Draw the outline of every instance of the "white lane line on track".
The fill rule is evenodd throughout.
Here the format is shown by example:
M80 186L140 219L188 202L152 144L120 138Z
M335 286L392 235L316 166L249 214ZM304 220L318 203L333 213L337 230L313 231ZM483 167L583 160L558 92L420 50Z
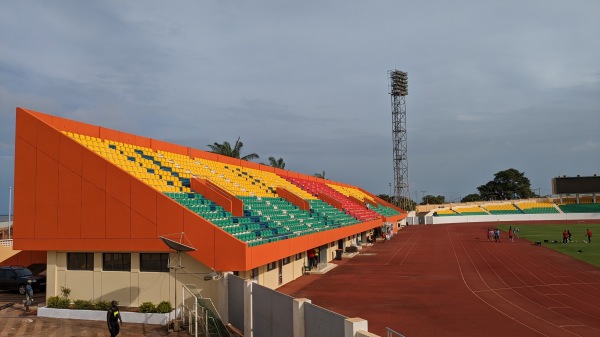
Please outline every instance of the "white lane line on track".
M582 292L577 288L572 285L585 285L590 287L598 284L598 282L591 283L585 282L574 276L570 275L563 276L550 274L545 269L540 267L541 270L539 274L545 273L552 278L559 280L559 277L566 278L571 278L580 282L556 283L547 283L543 280L535 273L525 266L522 259L519 260L514 258L514 255L509 254L504 251L500 251L505 257L511 261L510 265L516 265L544 284L542 285L531 286L531 289L539 294L543 295L556 302L560 305L564 305L565 303L549 296L535 289L539 287L549 286L552 290L557 292L557 294L549 294L552 296L565 296L579 303L598 309L598 307L591 303L582 301L581 299L568 294L559 289L566 286L578 292ZM575 311L585 316L591 316L588 312L572 308ZM539 257L532 255L528 256L534 260L539 261ZM556 268L555 264L551 264L544 260L544 264L549 264L554 268ZM502 265L506 266L503 260L498 259ZM515 275L520 281L526 284L519 276ZM494 255L496 254L491 253L488 248L487 251ZM577 321L575 318L571 320ZM512 271L511 269L507 267L508 269ZM580 272L576 270L575 272Z
M506 317L539 334L544 336L548 336L548 335L532 327L510 315L509 315L484 299L472 290L466 281L458 257L454 243L452 240L451 234L448 226L447 231L448 237L452 247L455 257L456 262L460 272L463 283L471 293L478 298L484 303L493 309L500 313ZM464 245L463 248L464 250Z
M544 282L536 274L532 272L524 265L523 260L515 259L514 255L509 254L503 249L498 250L494 248L494 252L486 246L474 246L473 249L478 252L482 259L490 266L487 258L482 255L480 251L480 247L484 247L483 249L488 255L492 255L502 266L513 274L522 284L527 284L520 276L515 273L511 267L507 266L505 262L497 256L498 251L510 261L510 266L519 266L522 270L526 271L540 282ZM593 314L568 306L568 304L555 298L552 298L534 288L539 286L529 286L531 290L545 296L553 301L557 304L556 308L561 308L570 309L584 316L595 318ZM540 285L543 286L553 286L558 287L571 286L575 284L584 284L580 279L572 275L554 275L546 273L558 281L560 276L562 278L571 278L581 282L573 282L554 284L556 283ZM580 318L574 318L571 316L565 316L563 313L552 311L553 313L561 316L575 323L579 324L574 326L582 326L598 331L595 327L580 322ZM534 304L538 303L518 292L515 293ZM570 298L573 297L556 289L552 289L560 293L555 296L566 296ZM497 277L505 284L503 278L498 275L492 267ZM596 285L597 281L592 283L585 282L586 285ZM539 260L538 256L531 256L532 260ZM512 287L512 289L518 289L529 288L528 287ZM584 302L576 299L578 303L590 304ZM548 310L547 308L538 304L542 308ZM545 264L550 264L550 263L544 260ZM531 314L535 316L532 312L526 311ZM517 303L512 305L518 307ZM582 272L577 270L574 272ZM499 293L498 296L502 297ZM506 300L510 303L513 302ZM593 308L597 307L592 305ZM558 326L556 324L551 325Z
M519 287L510 287L505 281L496 271L496 269L491 267L489 260L493 258L501 266L516 278L520 282L525 285L528 284L521 277L514 272L513 268L509 267L500 257L499 259L497 252L492 252L488 249L484 248L483 249L487 254L485 257L478 248L474 247L473 249L478 253L480 257L493 271L497 279L509 287L501 290L510 290L521 298L538 307L539 309L548 311L547 307L546 307L517 291L514 290L519 289L523 289L523 286ZM512 262L509 264L513 266L518 266L522 269L527 270L524 266L514 259L508 254L503 255ZM560 313L554 312L552 311L553 314L558 315L569 321L576 323L582 323L577 319L573 318ZM555 299L551 299L558 305L566 305L566 304ZM526 310L529 314L536 316L537 311L532 311ZM509 300L504 299L515 306L521 307ZM582 313L578 310L570 307L570 309ZM541 293L534 289L531 289L539 294ZM504 298L504 295L496 294L501 297ZM540 279L536 277L540 282ZM542 319L544 318L538 317Z
M537 260L536 266L545 274L563 283L548 283L552 286L560 286L576 284L582 284L588 286L598 283L596 282L589 283L576 276L570 275L580 282L574 282L564 283L565 281L560 279L559 273L563 273L566 267L572 272L581 274L588 279L591 277L586 271L581 270L575 266L581 266L578 264L569 263L573 261L565 260L557 265L557 261L544 259L532 254L531 258ZM573 288L572 290L576 291L582 295L593 300L592 303L596 303L600 301L600 297L592 295L587 291L577 288ZM579 301L585 304L598 308L590 303ZM557 273L551 273L552 269Z
M403 245L397 250L395 254L391 256L385 264L386 265L388 265L393 258L397 255L406 244L410 241L412 242L412 245L409 250L406 254L401 261L399 265L401 266L407 257L415 246L417 242L423 234L419 233L417 238L414 240L409 240L405 241ZM413 235L414 237L414 234L412 234L410 238L408 239L412 238Z
M492 290L493 293L501 299L520 310L544 322L550 326L554 326L560 328L559 326L531 311L526 309L519 304L512 301L497 292ZM508 287L508 290L514 291L496 271L496 269L491 266L489 260L485 258L477 247L473 247L476 253L493 272L498 280ZM484 284L489 287L487 282L484 279L464 245L461 240L460 242L469 258L475 270L479 275ZM525 284L511 269L507 267L505 263L494 254L490 253L489 250L484 248L487 253L493 255L495 259L499 261L502 266L509 271L523 283ZM517 292L515 292L518 296L527 301L533 303L544 309L546 308ZM580 323L573 319L560 314L558 314L564 318L575 322ZM578 334L567 330L570 333L579 336ZM556 314L558 313L552 312Z

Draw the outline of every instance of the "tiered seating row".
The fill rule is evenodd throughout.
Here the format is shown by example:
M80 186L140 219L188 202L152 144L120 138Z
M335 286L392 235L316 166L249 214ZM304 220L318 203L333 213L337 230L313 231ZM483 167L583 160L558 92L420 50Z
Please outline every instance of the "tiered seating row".
M571 203L558 205L550 202L540 202L525 201L521 202L500 204L490 204L479 207L455 207L451 209L447 209L433 210L437 216L460 215L488 214L486 213L479 213L477 209L487 210L491 214L501 215L504 214L554 214L563 212L564 213L591 213L600 212L600 203L585 203L575 204Z
M488 215L488 213L480 207L476 206L471 206L469 207L457 207L453 208L454 211L462 215Z
M441 216L455 216L462 215L450 209L441 209L435 211L434 215Z
M158 161L153 156L145 155L146 152L152 152L152 150L146 148L109 140L102 140L95 137L85 136L68 132L63 132L68 136L90 149L114 164L120 167L132 175L142 180L147 184L162 192L191 192L189 188L183 185L182 181L179 175L163 169Z
M590 203L586 204L570 204L558 205L562 212L567 213L596 213L600 212L600 203Z
M367 221L376 219L380 217L377 213L362 206L354 202L347 197L323 183L296 178L288 178L289 181L315 196L322 194L326 195L341 203L344 212L361 221Z
M546 202L520 202L515 204L516 207L523 211L523 213L530 214L541 214L556 213L560 213L554 206L554 204Z
M397 215L400 213L398 211L390 207L385 206L380 204L377 205L379 206L373 206L367 203L367 207L377 213L387 217Z
M504 204L493 204L485 205L482 207L492 214L500 215L505 214L522 214L523 212L517 208L511 203L508 203Z
M205 219L252 246L358 223L359 221L318 199L313 195L274 173L261 171L163 151L155 151L151 149L118 142L65 132L69 136L100 155L173 199ZM244 217L236 217L211 201L190 190L190 182L192 178L206 179L226 190L244 201ZM284 199L278 197L276 191L279 186L309 201L311 207L310 212L303 211Z
M366 203L366 207L371 210L381 215L386 216L392 216L400 214L398 211L390 207L385 206L377 203L373 198L361 191L357 189L349 187L332 184L326 184L331 188L347 197L351 196ZM369 202L377 204L377 207L371 204L366 202L367 199Z

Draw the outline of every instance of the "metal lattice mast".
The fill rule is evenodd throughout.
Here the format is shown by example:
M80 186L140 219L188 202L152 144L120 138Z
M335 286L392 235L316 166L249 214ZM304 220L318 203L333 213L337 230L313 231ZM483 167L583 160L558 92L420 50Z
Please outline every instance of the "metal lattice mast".
M410 208L410 198L408 178L407 134L406 121L406 106L405 97L408 93L407 73L399 70L388 70L389 80L389 86L391 98L392 114L393 153L394 179L394 196L395 204L406 210Z

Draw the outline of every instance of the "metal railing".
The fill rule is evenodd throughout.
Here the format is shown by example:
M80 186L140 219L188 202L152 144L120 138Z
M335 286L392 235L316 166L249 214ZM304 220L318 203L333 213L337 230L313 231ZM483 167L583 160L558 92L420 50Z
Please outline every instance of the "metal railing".
M386 336L389 337L405 337L404 335L400 334L400 333L393 330L388 327L387 329L386 327L387 332Z
M13 245L13 239L2 239L4 240L0 240L0 246L8 247L12 247Z
M207 337L231 337L230 332L222 321L214 304L210 298L203 298L201 294L201 290L192 284L182 285L182 311L181 318L183 327L187 327L188 333L196 337L200 336Z
M199 317L201 317L198 312L198 299L200 296L200 290L195 287L195 285L191 285L182 285L182 312L181 316L183 327L188 326L188 333L193 336L198 337L199 330L198 323Z

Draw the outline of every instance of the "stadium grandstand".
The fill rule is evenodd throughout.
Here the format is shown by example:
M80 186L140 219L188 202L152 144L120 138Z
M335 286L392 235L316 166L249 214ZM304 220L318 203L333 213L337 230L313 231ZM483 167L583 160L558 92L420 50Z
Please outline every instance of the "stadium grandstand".
M504 201L485 201L436 205L419 205L415 215L411 214L407 219L407 224L434 224L462 222L518 221L541 220L572 221L594 219L600 219L600 206L596 194L573 197L559 198L553 197ZM449 217L455 217L455 219L443 219Z
M188 284L202 290L202 296L213 301L223 317L227 317L228 298L223 289L228 283L211 282L231 275L273 289L300 277L309 270L308 251L318 251L318 265L311 273L330 267L330 262L349 246L359 247L369 232L391 227L396 230L406 217L407 213L360 187L228 157L180 145L79 122L17 107L15 150L14 235L10 254L3 253L1 264L47 263L47 297L59 295L62 287L71 289L70 298L116 300L120 305L136 307L145 302L157 303L166 300L178 306L184 301L175 294ZM168 241L190 249L181 255L164 244Z

